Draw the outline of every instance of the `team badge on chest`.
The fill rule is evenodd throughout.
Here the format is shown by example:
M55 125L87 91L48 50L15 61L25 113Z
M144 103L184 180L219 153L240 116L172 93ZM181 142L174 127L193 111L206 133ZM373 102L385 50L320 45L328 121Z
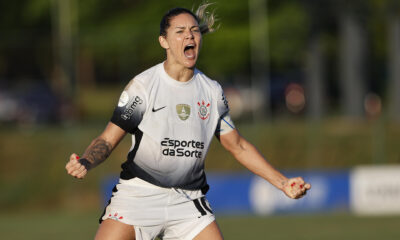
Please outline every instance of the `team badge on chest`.
M200 103L200 102L197 103L199 107L199 109L198 113L199 117L203 120L205 120L209 117L210 113L209 109L210 107L210 103L208 103L206 104L204 100Z
M185 120L189 118L191 110L190 105L184 104L177 104L176 106L176 110L179 118L184 121Z

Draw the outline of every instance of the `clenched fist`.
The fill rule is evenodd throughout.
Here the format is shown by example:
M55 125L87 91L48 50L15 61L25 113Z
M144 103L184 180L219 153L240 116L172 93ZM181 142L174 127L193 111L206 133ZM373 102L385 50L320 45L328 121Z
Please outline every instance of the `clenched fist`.
M284 186L282 190L287 196L291 198L296 199L303 197L310 188L311 190L311 186L309 183L305 183L303 179L300 177L295 177L297 178L292 178L287 181Z
M67 163L65 168L66 168L68 174L74 177L79 179L83 179L86 175L88 171L87 165L86 167L84 163L85 162L79 161L80 157L76 154L74 153L70 155L69 162Z

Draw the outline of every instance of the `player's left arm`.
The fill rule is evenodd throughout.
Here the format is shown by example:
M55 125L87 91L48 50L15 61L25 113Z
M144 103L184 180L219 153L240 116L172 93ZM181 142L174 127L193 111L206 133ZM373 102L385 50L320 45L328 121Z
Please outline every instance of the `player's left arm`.
M305 182L302 177L291 178L289 179L273 167L252 144L242 137L235 128L227 133L217 136L223 147L229 151L240 163L254 173L263 178L282 191L289 197L295 199L299 198L305 195L307 191L311 188L310 184Z

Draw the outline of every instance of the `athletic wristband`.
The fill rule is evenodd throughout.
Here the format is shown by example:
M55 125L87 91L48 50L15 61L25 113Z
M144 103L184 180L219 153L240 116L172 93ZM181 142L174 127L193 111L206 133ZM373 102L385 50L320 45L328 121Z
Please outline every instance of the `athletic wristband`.
M90 169L92 164L85 158L81 158L78 160L81 165L82 165L87 169L85 170L89 170Z

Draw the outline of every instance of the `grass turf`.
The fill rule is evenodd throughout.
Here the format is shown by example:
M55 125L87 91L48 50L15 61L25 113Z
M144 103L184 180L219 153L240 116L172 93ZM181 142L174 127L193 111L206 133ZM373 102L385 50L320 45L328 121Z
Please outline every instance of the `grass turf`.
M400 235L400 216L364 217L360 217L344 214L338 215L306 215L272 216L265 217L249 216L234 217L222 216L216 217L224 235L225 239L231 240L248 239L270 239L283 240L288 239L305 240L322 239L327 240L350 239L354 240L399 239ZM61 211L49 212L12 213L4 213L0 215L0 230L2 239L16 240L23 239L41 240L54 239L62 240L65 239L72 239L77 240L92 239L98 226L97 223L98 212L71 212Z

